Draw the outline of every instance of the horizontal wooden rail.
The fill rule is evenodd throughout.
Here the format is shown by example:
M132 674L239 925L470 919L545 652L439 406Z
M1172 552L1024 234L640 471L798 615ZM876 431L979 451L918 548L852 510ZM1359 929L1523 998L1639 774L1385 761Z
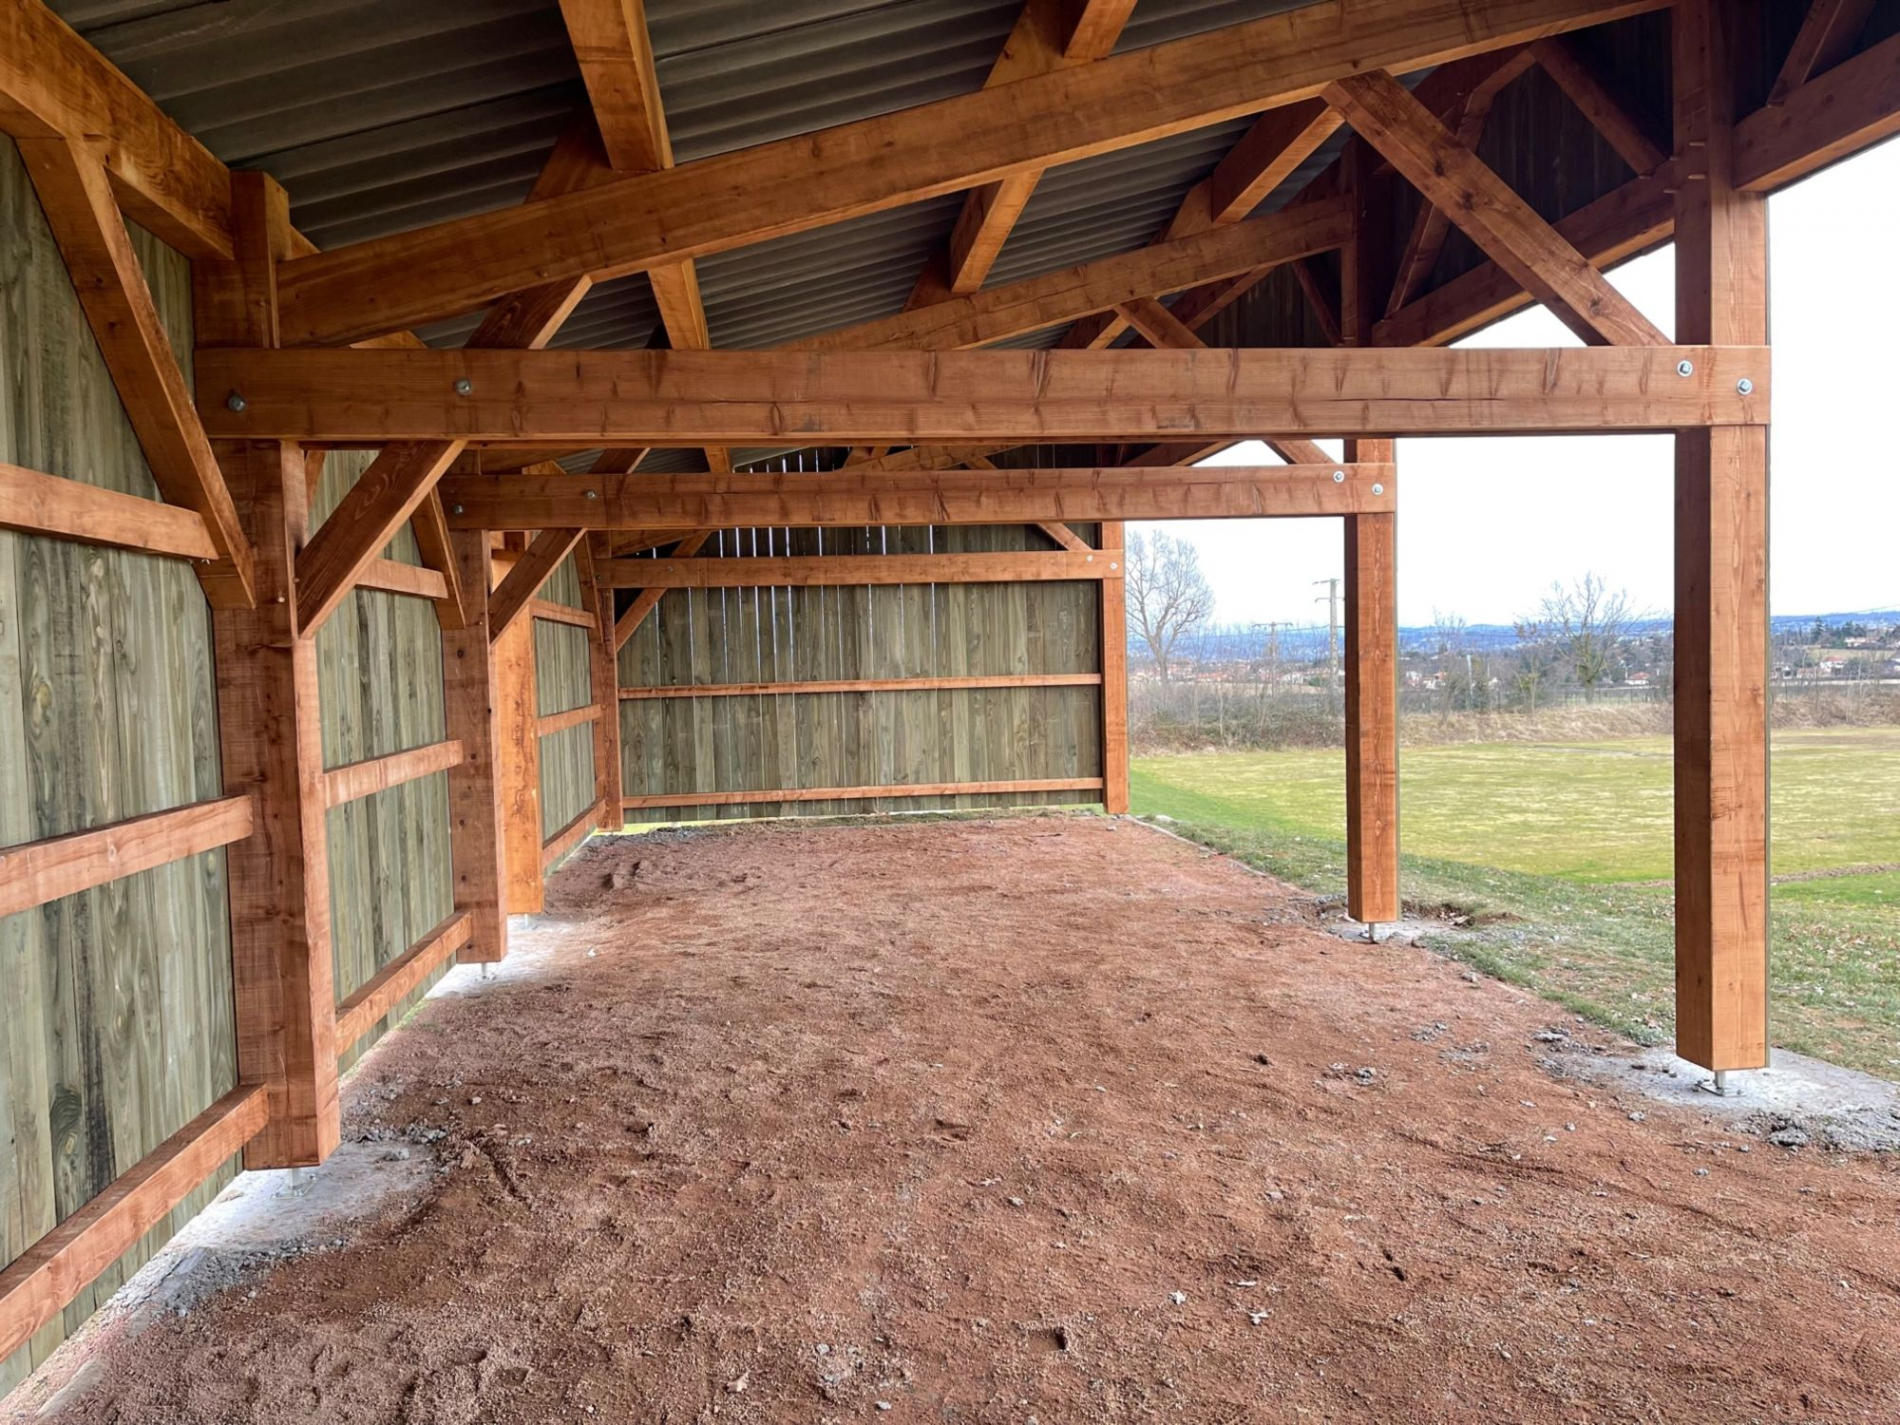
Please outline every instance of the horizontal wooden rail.
M261 1085L240 1085L180 1130L32 1246L0 1274L0 1360L17 1350L223 1163L253 1139L265 1125L269 1111L267 1090Z
M435 927L405 952L381 968L372 978L338 1005L336 1017L336 1046L341 1053L370 1031L403 998L416 988L428 974L468 943L472 932L472 917L466 912L455 912Z
M1061 792L1066 791L1103 791L1105 784L1103 778L1087 778L892 785L747 791L687 792L676 794L649 794L623 797L623 808L630 810L657 807L683 807L934 796Z
M1094 580L1112 577L1121 571L1117 554L1063 552L863 555L610 560L601 565L603 584L644 589L851 586L907 584L957 584Z
M542 865L544 870L558 860L582 841L596 828L601 810L599 802L590 805L553 836L542 844Z
M80 542L203 561L215 560L219 555L203 518L197 511L0 463L0 527Z
M358 578L354 587L440 600L448 596L445 576L438 571L383 558L372 560Z
M69 834L0 849L0 918L104 884L244 839L253 832L253 805L247 794L191 804Z
M552 622L592 629L596 627L595 617L584 610L544 599L534 599L529 606L529 612L532 617Z
M536 721L536 736L548 736L581 725L594 722L601 716L602 710L600 704L594 703L556 713L538 717Z
M464 761L465 750L461 741L451 739L329 769L324 774L324 797L326 807L335 807L459 765Z
M823 680L819 681L619 688L619 698L624 701L656 700L698 697L717 697L1008 689L1098 686L1103 682L1100 673L937 677L898 679Z

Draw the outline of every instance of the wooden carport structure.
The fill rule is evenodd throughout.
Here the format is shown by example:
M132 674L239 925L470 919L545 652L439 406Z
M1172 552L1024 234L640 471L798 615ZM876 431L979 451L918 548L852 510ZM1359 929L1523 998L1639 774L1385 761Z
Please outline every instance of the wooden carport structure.
M490 963L506 955L510 887L633 808L683 800L623 788L621 651L672 589L1066 583L1100 600L1093 672L1049 674L1099 688L1100 771L1085 777L715 791L702 803L1075 792L1127 809L1120 527L1124 519L1342 516L1346 538L1349 909L1367 923L1398 919L1395 436L1636 431L1673 433L1676 442L1678 1049L1718 1073L1766 1063L1767 192L1900 128L1900 36L1872 0L1780 7L1734 0L1329 0L1130 47L1133 0L1029 0L984 87L676 163L639 0L561 0L590 108L547 154L528 200L319 248L290 222L297 184L224 164L40 0L0 0L0 107L164 504L16 465L0 466L0 528L191 561L211 613L223 795L0 851L0 914L17 915L218 846L227 854L237 1083L26 1247L0 1277L0 1360L13 1353L240 1146L249 1167L317 1164L338 1144L338 1057L450 959ZM715 350L698 267L750 247L948 197L957 216L901 306L742 350ZM326 813L366 796L445 774L453 908L346 995L336 993ZM356 762L325 761L317 632L363 588L430 600L441 625L443 736ZM992 283L988 278L1046 174L1235 122L1244 129L1148 244ZM1480 154L1492 109L1534 69L1634 175L1560 214L1539 210ZM1031 526L1048 545L1011 552L708 553L726 529ZM510 788L522 739L574 731L592 741L591 792L557 827L536 826ZM591 676L585 704L541 715L508 642L536 622L581 629ZM1667 28L1672 138L1600 62L1629 24ZM190 259L196 359L176 361L126 219ZM555 343L593 289L631 280L649 287L657 321L647 342ZM1600 274L1608 264L1674 237L1678 293L1672 340ZM1581 350L1448 350L1448 342L1532 300L1544 303L1585 342ZM1292 283L1326 346L1218 339L1269 280ZM328 452L379 452L320 522L310 502ZM707 694L873 692L877 678L727 683ZM1284 465L1195 469L1211 449L1265 438ZM981 687L999 674L925 679L934 693ZM560 568L577 571L577 598L546 595ZM406 528L418 558L389 557ZM704 472L669 461L702 450Z

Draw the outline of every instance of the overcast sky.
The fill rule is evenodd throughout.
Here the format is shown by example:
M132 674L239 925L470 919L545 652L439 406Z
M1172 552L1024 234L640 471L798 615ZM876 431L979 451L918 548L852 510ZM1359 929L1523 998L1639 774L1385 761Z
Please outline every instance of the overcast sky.
M1771 316L1775 380L1771 456L1771 604L1776 615L1900 607L1900 464L1892 431L1900 405L1900 364L1892 360L1888 336L1900 327L1900 282L1894 234L1900 230L1900 141L1837 166L1778 195L1770 203ZM1498 624L1531 610L1551 581L1597 572L1647 610L1667 614L1671 602L1672 442L1665 436L1402 439L1399 568L1401 623L1422 626L1440 612ZM1218 622L1286 621L1323 624L1320 581L1340 573L1342 536L1338 520L1232 520L1148 526L1193 539L1216 595ZM1614 271L1615 284L1665 332L1673 326L1673 249L1664 249ZM1540 308L1523 312L1468 340L1471 345L1527 347L1575 346L1578 340ZM1215 463L1273 464L1263 447L1250 443L1223 454Z

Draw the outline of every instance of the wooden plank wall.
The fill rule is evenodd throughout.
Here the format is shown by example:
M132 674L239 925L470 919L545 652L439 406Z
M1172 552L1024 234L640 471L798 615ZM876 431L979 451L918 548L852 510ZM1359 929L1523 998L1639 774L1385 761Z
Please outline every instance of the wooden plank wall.
M224 852L218 850L0 920L0 1262L9 1262L236 1084ZM195 577L183 561L0 532L0 844L29 841L221 795L209 618ZM157 495L12 143L0 138L0 460L150 499ZM23 1349L0 1364L2 1395L231 1178L234 1158ZM190 370L191 310L189 263L137 228L133 235L169 335Z
M1102 775L1100 688L1080 687L796 694L621 701L623 784L626 795L682 795L680 804L629 813L634 822L1095 802L1093 792L1000 794L696 806L685 793L1095 777ZM1098 583L1001 584L997 585L677 590L668 593L619 654L622 687L1100 672ZM721 531L701 552L707 557L1047 550L1053 546L1039 531L1013 526ZM1093 543L1094 525L1076 530Z
M439 772L332 809L327 813L336 996L341 1001L446 917L452 908L447 775ZM433 603L421 597L357 589L317 634L324 766L333 767L439 741L445 736L440 630ZM370 463L370 452L332 453L316 489L313 526L329 513ZM446 965L397 1006L383 1026L343 1052L339 1066L348 1067L446 971ZM406 527L383 553L407 565L419 562L413 535Z
M591 724L583 724L539 737L541 838L545 842L564 829L595 801L594 742ZM587 705L592 701L591 658L587 629L537 618L534 627L537 716L544 717ZM576 560L570 555L541 586L541 599L578 609L581 602Z

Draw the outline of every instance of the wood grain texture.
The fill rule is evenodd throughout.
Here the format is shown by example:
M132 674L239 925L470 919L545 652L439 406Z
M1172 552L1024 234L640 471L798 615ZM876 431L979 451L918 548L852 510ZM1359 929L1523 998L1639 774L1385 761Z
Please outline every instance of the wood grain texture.
M376 974L338 1005L336 1034L339 1046L352 1047L424 984L435 970L446 965L470 939L472 920L469 912L457 911L401 955L385 964Z
M1104 554L1061 551L987 555L904 555L666 559L612 561L605 576L615 586L658 589L758 587L762 585L796 587L955 583L1011 583L1052 580L1088 580L1108 577L1110 558Z
M333 808L460 765L464 756L462 746L457 740L449 739L330 768L325 772L323 781L326 806Z
M245 797L227 797L176 808L17 846L0 847L0 917L11 915L147 870L218 848L249 835L253 824L251 803Z
M1759 1068L1768 1063L1768 449L1765 429L1678 431L1675 443L1675 817L1677 1053L1711 1070ZM1686 176L1676 195L1677 330L1694 340L1765 341L1767 334L1767 205L1765 197L1737 189L1730 65L1741 19L1735 0L1685 0L1673 13L1676 165Z
M448 775L454 907L470 916L470 942L457 953L463 962L496 962L505 958L507 947L503 821L498 656L489 639L486 616L489 552L486 534L457 531L450 536L460 582L475 593L473 617L465 625L442 634L445 730L464 747L464 761Z
M1402 918L1399 873L1398 607L1396 513L1351 515L1345 519L1344 638L1348 914L1363 923L1390 923ZM1387 442L1350 442L1357 458L1391 457Z
M586 272L602 278L717 252L1142 143L1307 98L1340 75L1392 64L1413 68L1659 7L1661 0L1500 0L1476 10L1463 0L1372 0L1315 14L1284 13L991 89L846 124L827 131L823 152L839 159L814 161L811 137L801 135L551 199L300 258L284 274L284 340L290 344L351 341L448 317L525 286Z
M0 1360L27 1342L69 1302L214 1173L263 1128L268 1112L268 1096L261 1086L245 1085L230 1092L157 1148L0 1273Z
M1768 193L1900 131L1900 36L1891 37L1788 92L1782 102L1760 109L1735 127L1735 180L1737 188L1756 193Z
M218 552L201 515L189 509L130 496L0 462L0 528L105 546L203 561L215 559Z
M12 1260L236 1084L225 854L213 850L0 920L0 1002L8 1006L0 1042L0 1264ZM222 796L209 620L203 593L186 564L129 550L0 530L0 845L30 842ZM13 144L0 138L0 326L14 338L0 344L0 461L146 502L160 497ZM0 1394L9 1389L228 1180L236 1162L226 1163L11 1357L0 1357ZM130 237L171 348L188 360L193 341L190 263L136 227Z
M1102 790L1101 778L1070 779L1000 780L965 783L915 784L900 783L876 786L838 787L704 793L681 799L687 804L699 806L731 805L742 801L763 804L818 801L861 801L893 798L1089 791ZM665 797L637 796L624 799L628 809L647 809L667 803Z
M825 681L762 682L651 687L622 687L617 695L624 701L639 701L680 698L790 696L835 693L916 692L963 690L1099 686L1104 679L1097 673L975 675L971 676L892 678L867 678Z
M1130 811L1128 711L1126 571L1102 581L1100 597L1100 658L1102 693L1101 735L1105 809L1113 816ZM1126 542L1122 523L1110 521L1102 525L1101 548L1106 555L1121 552Z

